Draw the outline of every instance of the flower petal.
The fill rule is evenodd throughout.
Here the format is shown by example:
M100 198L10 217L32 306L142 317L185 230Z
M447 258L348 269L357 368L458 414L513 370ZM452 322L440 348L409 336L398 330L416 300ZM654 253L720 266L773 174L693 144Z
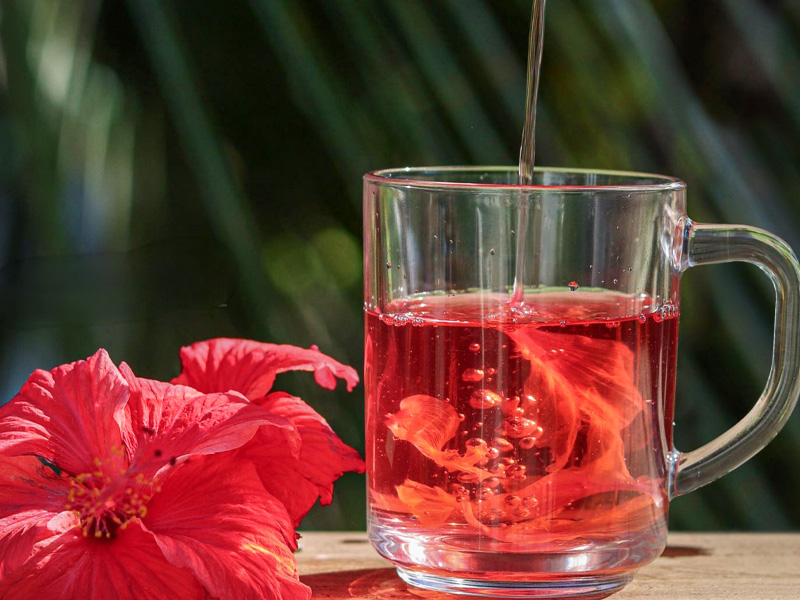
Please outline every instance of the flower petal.
M29 558L36 543L63 532L76 525L77 521L72 513L65 512L67 482L35 457L12 457L0 456L0 578L17 568Z
M166 560L149 532L137 521L133 521L124 531L120 531L113 540L98 540L83 537L77 528L38 545L36 554L23 566L0 583L0 596L5 600L39 600L46 599L73 600L79 598L83 600L161 600L168 598L178 600L204 600L205 591L189 570L174 566Z
M296 370L313 371L316 383L325 388L334 390L337 377L345 380L349 392L358 382L358 376L355 370L319 352L315 347L304 349L293 346L269 344L248 340L217 338L182 348L180 354L183 370L173 383L188 385L206 393L234 390L241 393L251 400L266 395L270 390L278 373Z
M162 552L174 566L190 568L212 597L222 600L307 600L311 591L300 583L292 551L295 547L295 535L284 506L264 490L252 463L224 455L190 458L164 481L161 492L150 502L144 524L153 534Z
M255 402L270 412L289 419L297 429L302 440L299 457L295 458L290 454L290 448L268 443L260 432L240 452L239 456L253 461L267 491L283 502L296 527L319 497L322 505L332 502L333 482L346 471L364 472L364 464L356 451L342 442L322 416L300 399L282 392L277 392Z
M272 414L235 393L204 394L192 388L136 377L124 362L119 368L132 389L127 409L129 426L124 433L126 447L131 461L136 457L136 468L153 472L188 455L211 454L236 449L251 439L258 429L264 442L287 447L296 454L300 443L299 436L288 419Z
M0 409L0 452L9 455L34 455L44 458L71 474L96 470L95 458L110 457L101 467L109 472L117 472L122 465L122 456L111 454L111 450L122 446L120 429L124 408L129 396L128 386L106 352L101 349L90 358L58 367L49 372L38 370L32 374L17 396Z

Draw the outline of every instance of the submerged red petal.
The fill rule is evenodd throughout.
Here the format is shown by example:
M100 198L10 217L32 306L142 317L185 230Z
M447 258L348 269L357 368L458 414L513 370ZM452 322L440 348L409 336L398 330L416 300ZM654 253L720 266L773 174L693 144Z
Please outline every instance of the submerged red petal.
M189 570L175 566L167 561L150 533L139 522L134 521L112 541L85 539L77 528L36 546L36 553L28 562L0 583L0 596L5 600L37 600L50 599L75 600L162 600L166 598L173 600L202 600L206 597L203 588Z
M120 370L131 387L131 397L126 409L129 423L124 432L126 448L131 461L135 462L134 469L154 472L167 464L173 465L185 456L218 453L238 448L250 440L259 429L263 440L298 451L300 441L293 425L288 419L272 414L235 393L220 393L204 394L192 388L136 377L124 362Z
M238 391L251 400L264 396L270 391L278 373L298 370L313 371L316 382L327 389L335 389L337 377L345 380L349 391L358 383L358 376L355 370L319 352L316 348L306 349L288 345L279 345L239 339L217 338L182 348L180 354L183 370L173 383L187 385L205 393L216 392Z
M407 480L396 488L397 495L404 508L411 511L417 518L418 522L424 527L438 527L444 524L460 507L459 501L440 487L432 487L411 480Z
M162 552L173 565L190 569L207 590L210 597L222 600L307 600L311 591L300 583L292 551L295 547L295 536L287 513L281 503L265 491L251 462L231 458L227 455L215 455L190 459L165 480L161 492L151 502L144 523L153 534Z
M623 441L623 431L645 408L645 403L635 383L633 353L626 345L614 340L594 339L578 335L568 337L537 331L521 330L510 335L531 365L531 372L525 384L526 393L536 398L531 416L543 429L543 434L536 442L541 447L549 447L555 459L548 471L553 473L565 466L570 459L579 433L585 436L586 450L580 462L580 472L596 477L602 476L621 481L630 481L631 477L625 463L625 443L633 447L640 447L648 432L645 428L628 431ZM555 348L564 350L551 357Z
M0 409L0 452L9 455L35 455L46 459L69 473L75 474L96 469L93 460L98 457L110 457L101 468L115 473L122 465L120 455L112 455L111 449L121 449L122 443L120 429L129 392L127 384L105 351L101 349L88 359L61 366L49 371L37 370L30 377L17 396Z
M364 472L364 464L356 451L342 442L322 416L300 399L281 392L276 392L256 402L271 413L287 418L296 428L302 441L299 456L293 453L291 448L268 443L261 430L240 452L240 457L254 462L266 490L284 503L296 527L318 499L323 505L332 502L333 482L347 471Z
M35 544L75 526L77 521L72 513L63 512L66 501L67 482L35 457L9 457L0 455L0 579L17 568L29 558Z
M401 400L399 411L389 416L385 422L395 438L411 443L425 456L450 472L459 472L471 474L480 480L492 477L492 473L475 465L483 464L490 449L488 445L467 446L462 454L456 449L443 449L456 435L460 422L458 412L449 404L428 395L412 395Z

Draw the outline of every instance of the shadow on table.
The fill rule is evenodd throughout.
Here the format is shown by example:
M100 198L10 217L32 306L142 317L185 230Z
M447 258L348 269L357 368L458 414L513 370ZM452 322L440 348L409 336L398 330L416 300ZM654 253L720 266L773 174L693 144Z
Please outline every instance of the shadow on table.
M325 573L301 577L301 581L312 589L312 597L331 600L349 600L358 599L381 600L451 600L455 597L465 599L486 600L486 596L455 595L439 592L419 589L409 586L398 577L394 569L366 569L339 572ZM609 596L609 593L603 593L595 596L585 597L584 600L601 600Z
M410 588L397 575L396 571L390 567L385 569L366 569L316 574L301 577L301 581L311 588L314 598L323 598L331 600L361 598L367 598L401 600L407 599L452 600L453 596L443 593Z
M315 574L301 577L301 581L311 588L314 598L333 600L372 599L399 600L453 600L453 595L410 587L398 577L396 571L390 567L383 569L365 569ZM711 553L708 549L684 546L668 546L662 556L668 558L676 558L698 556L705 556Z

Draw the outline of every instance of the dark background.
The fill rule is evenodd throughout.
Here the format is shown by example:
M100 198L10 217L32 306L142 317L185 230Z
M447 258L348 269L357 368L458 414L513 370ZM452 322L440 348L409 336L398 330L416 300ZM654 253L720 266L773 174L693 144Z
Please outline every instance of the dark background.
M224 334L306 346L311 344L360 369L362 358L360 215L361 174L373 168L442 164L514 164L524 110L525 62L531 2L518 0L3 0L0 14L0 399L10 399L32 370L84 358L100 346L144 376L167 379L177 373L179 346ZM538 164L654 171L678 176L689 182L691 215L698 221L739 222L770 229L800 249L800 1L788 0L551 0L548 8L537 152ZM767 279L749 267L712 267L690 272L684 279L676 438L678 448L693 449L727 428L749 410L763 386L770 362L773 294ZM800 415L793 416L784 432L756 459L713 485L673 502L672 529L788 530L800 528ZM351 394L319 390L308 375L283 375L276 386L302 396L326 416L344 440L363 450L363 387ZM338 484L333 507L313 510L304 528L363 528L364 476L348 475Z

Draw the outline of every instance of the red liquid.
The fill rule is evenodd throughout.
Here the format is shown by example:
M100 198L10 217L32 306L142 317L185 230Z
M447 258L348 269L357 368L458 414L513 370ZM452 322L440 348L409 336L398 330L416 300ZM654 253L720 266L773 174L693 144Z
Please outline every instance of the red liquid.
M645 299L609 293L572 292L529 296L522 309L510 309L506 297L471 294L427 296L394 303L381 315L368 311L366 321L367 450L371 533L380 551L398 564L414 565L432 573L473 572L477 578L512 580L537 571L541 578L576 572L576 561L558 558L583 553L577 570L593 573L635 569L656 557L665 543L667 498L665 455L670 451L678 325L676 306L654 307Z

